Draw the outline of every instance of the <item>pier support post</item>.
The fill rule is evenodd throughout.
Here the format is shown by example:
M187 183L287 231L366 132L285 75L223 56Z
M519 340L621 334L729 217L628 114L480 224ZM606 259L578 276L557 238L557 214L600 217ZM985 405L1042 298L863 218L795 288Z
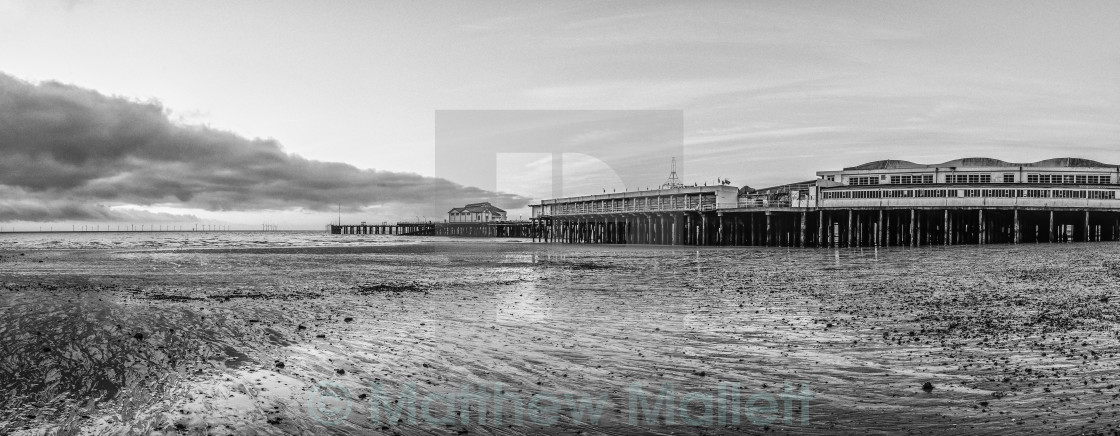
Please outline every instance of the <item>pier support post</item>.
M911 247L917 246L916 235L917 228L916 227L916 210L912 209L910 210L909 233L909 242Z
M692 214L688 213L684 213L684 239L683 243L686 245L692 245L696 244L696 232L692 231L693 225L692 218Z
M924 214L918 213L916 218L915 229L916 227L914 242L915 246L922 246L923 230L923 224Z
M724 216L723 212L717 212L717 217L718 221L717 228L717 245L725 245L724 228Z
M657 230L657 239L659 245L665 245L667 244L666 240L665 231L666 226L664 213L659 216L659 227Z
M799 241L800 247L805 248L807 245L807 212L802 211L800 215L800 234Z
M826 222L825 217L825 212L823 211L819 211L818 240L818 248L824 248L826 243L826 231L825 226Z
M772 223L771 212L765 212L766 221L765 236L766 246L772 246Z
M854 244L854 224L854 210L850 209L849 208L846 232L847 247L852 247Z
M979 221L979 239L978 244L983 245L988 242L987 240L986 225L984 217L984 210L980 208L978 221Z
M945 210L945 245L953 245L953 215L952 211Z
M1048 231L1049 235L1049 242L1053 244L1056 240L1056 233L1055 212L1050 210L1049 215L1049 227Z
M1090 211L1086 209L1085 214L1084 240L1084 242L1091 242L1091 238Z
M681 214L677 213L673 213L673 245L681 245Z
M1019 211L1017 208L1014 212L1014 244L1021 244L1021 232Z
M881 208L878 212L878 217L877 221L875 225L875 233L874 242L877 247L883 246L884 218L884 212Z
M700 241L699 245L709 245L708 236L708 216L702 213L701 214L701 222Z

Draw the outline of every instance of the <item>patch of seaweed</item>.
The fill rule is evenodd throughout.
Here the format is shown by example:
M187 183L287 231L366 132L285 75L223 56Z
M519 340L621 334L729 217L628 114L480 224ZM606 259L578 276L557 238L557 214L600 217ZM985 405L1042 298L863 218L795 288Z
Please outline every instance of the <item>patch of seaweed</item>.
M403 283L363 283L355 286L356 292L360 295L368 295L384 293L424 292L429 292L429 286L425 284L417 282L407 282Z

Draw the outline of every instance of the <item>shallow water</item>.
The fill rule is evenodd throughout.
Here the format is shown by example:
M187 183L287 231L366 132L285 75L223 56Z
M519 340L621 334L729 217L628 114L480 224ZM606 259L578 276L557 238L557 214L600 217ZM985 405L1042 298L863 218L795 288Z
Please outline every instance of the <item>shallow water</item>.
M570 246L424 238L372 237L378 244L355 244L349 236L309 234L256 246L234 241L198 245L130 241L127 249L56 249L24 240L0 250L0 305L0 382L9 394L0 417L0 432L78 431L113 434L187 431L219 434L430 433L686 433L977 433L994 434L1107 432L1117 428L1120 249L1113 243L869 250ZM468 424L425 421L371 424L369 399L378 384L393 398L409 383L416 383L421 399L459 392L462 383L492 387L497 383L524 400L575 393L608 401L598 424L577 422L565 404L553 424L477 425L477 409ZM704 415L704 398L731 398L720 382L738 383L740 400L755 394L776 401L774 412L724 421L681 422ZM641 414L631 426L630 388L636 383L648 400L669 382L679 403L688 393L687 417L650 422ZM347 403L322 395L342 389L352 398L346 418L330 424ZM786 384L812 393L807 401L783 402Z
M0 232L0 249L17 250L60 249L128 249L141 248L156 249L298 247L403 245L430 242L478 242L474 239L421 236L378 235L336 235L325 232L291 231L258 232L254 231L173 231L151 232L91 232ZM524 242L520 239L509 239L505 242Z

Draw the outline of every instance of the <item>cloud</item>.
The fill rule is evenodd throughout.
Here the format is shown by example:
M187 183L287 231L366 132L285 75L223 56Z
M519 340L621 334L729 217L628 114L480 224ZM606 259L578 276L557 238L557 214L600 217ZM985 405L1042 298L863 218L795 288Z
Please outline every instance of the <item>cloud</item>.
M179 223L201 221L197 216L186 214L160 213L121 208L116 208L101 204L91 204L75 201L48 199L44 201L31 197L26 196L17 198L0 198L0 215L4 221L35 222L77 221L82 222L134 222L139 223L172 222Z
M360 169L347 164L311 160L284 152L280 144L270 139L250 139L217 129L176 123L158 102L140 102L56 82L33 84L0 73L0 187L9 194L0 205L0 221L76 219L116 220L126 218L113 205L175 205L212 211L240 211L301 209L327 211L339 204L351 210L392 204L403 214L443 215L450 207L468 202L489 201L501 207L523 207L529 200L523 197L459 185L447 180L406 173Z

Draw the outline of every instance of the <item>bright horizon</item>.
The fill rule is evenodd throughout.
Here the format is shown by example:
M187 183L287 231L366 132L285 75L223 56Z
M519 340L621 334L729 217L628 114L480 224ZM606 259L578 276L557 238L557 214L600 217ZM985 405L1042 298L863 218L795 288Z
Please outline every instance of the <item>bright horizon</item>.
M317 230L338 219L339 203L346 223L446 218L446 210L475 201L493 201L515 217L529 213L522 205L552 194L549 156L511 153L499 157L494 189L435 178L435 113L444 110L680 110L684 115L682 176L686 183L710 183L725 177L738 186L762 187L811 179L816 173L890 158L933 164L965 157L989 157L1017 163L1072 156L1120 165L1120 21L1120 2L803 2L703 3L643 2L530 4L515 2L444 3L428 2L243 2L194 1L0 0L0 109L0 229L34 230L40 227L213 224L252 231L267 223L286 229ZM565 156L565 195L632 189L592 157ZM638 184L656 186L668 173L668 155L661 176Z

